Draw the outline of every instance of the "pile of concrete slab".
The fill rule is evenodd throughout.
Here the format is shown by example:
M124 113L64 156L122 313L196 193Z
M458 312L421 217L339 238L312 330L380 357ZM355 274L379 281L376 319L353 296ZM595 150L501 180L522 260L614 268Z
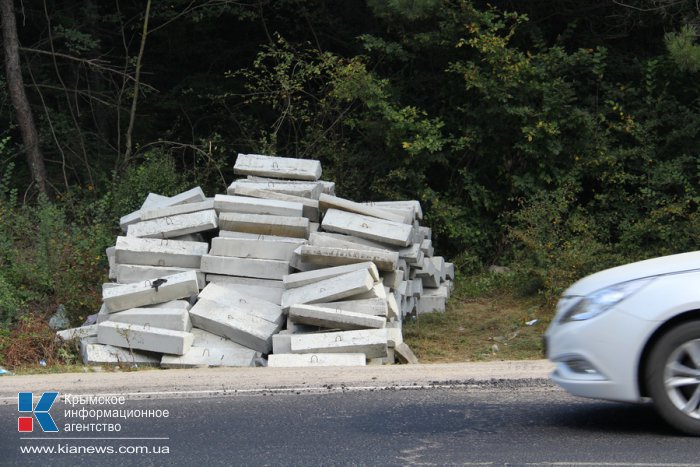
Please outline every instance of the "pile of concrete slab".
M239 154L233 171L248 177L234 181L225 193L207 199L199 187L172 197L150 194L139 210L121 218L124 233L108 251L111 283L103 284L103 304L94 324L59 332L63 339L79 338L85 364L159 364L164 367L221 366L280 366L355 365L416 362L416 358L402 339L401 324L408 315L444 311L454 276L454 266L433 253L430 229L419 224L424 214L418 201L391 201L360 203L334 196L334 183L320 180L321 168L319 161Z

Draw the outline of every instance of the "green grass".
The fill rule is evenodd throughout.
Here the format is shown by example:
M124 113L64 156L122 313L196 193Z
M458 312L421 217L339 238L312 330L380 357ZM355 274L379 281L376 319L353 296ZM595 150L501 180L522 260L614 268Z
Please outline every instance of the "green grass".
M540 297L524 296L519 293L515 275L485 273L475 276L458 278L455 288L444 313L430 313L406 319L403 328L403 338L422 363L438 363L470 361L536 359L542 358L542 336L553 314L551 307L543 305ZM534 319L539 320L533 325L525 324Z

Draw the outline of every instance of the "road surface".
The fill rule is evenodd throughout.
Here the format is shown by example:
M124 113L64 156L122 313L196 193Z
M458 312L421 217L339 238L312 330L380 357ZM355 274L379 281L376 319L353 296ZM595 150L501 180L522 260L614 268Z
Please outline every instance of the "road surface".
M649 405L630 405L573 398L546 381L533 366L530 378L511 372L514 377L492 379L481 376L456 379L432 379L431 366L425 365L418 385L406 384L402 376L378 370L342 377L333 371L299 372L300 380L295 380L293 371L281 377L285 384L273 385L250 378L209 394L198 393L201 382L171 391L143 391L139 397L126 398L124 405L71 405L59 400L50 411L61 429L68 423L92 423L96 420L65 417L65 409L121 409L154 414L168 411L168 417L112 418L97 421L106 424L120 424L120 432L75 432L43 433L37 428L33 433L17 433L16 425L19 415L16 403L0 405L0 464L17 465L444 465L449 464L486 465L699 465L700 439L680 436L666 427ZM137 372L146 388L153 389L148 381L161 378L161 372ZM211 381L240 373L206 373ZM31 448L52 448L54 453L22 453ZM5 380L0 381L0 393L7 397ZM95 450L114 449L114 454L95 454ZM117 394L121 391L95 391L90 394ZM355 381L335 384L336 379ZM316 382L302 381L314 377Z

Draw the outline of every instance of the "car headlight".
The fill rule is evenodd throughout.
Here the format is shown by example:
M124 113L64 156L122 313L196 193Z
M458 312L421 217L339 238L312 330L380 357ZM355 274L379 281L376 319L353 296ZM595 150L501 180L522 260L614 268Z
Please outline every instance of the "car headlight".
M564 312L559 321L562 323L573 321L582 321L590 319L601 314L615 305L636 293L655 279L654 277L650 277L622 283L596 291L584 297L574 304L569 310Z

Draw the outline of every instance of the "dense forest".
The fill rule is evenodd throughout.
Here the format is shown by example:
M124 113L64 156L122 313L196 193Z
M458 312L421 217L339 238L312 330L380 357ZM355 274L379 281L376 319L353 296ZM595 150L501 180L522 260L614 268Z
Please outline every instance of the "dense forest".
M119 217L138 208L149 191L168 196L200 184L208 195L223 193L234 177L232 168L238 152L319 159L326 178L337 182L337 194L357 200L419 199L439 251L453 260L464 276L494 264L507 265L520 276L523 292L555 297L572 280L601 268L651 256L696 249L700 223L700 45L697 41L700 13L695 0L345 0L189 0L151 1L1 0L4 75L0 79L0 322L16 323L29 313L49 313L63 303L76 323L98 310L100 285L106 278L105 247L114 244Z

